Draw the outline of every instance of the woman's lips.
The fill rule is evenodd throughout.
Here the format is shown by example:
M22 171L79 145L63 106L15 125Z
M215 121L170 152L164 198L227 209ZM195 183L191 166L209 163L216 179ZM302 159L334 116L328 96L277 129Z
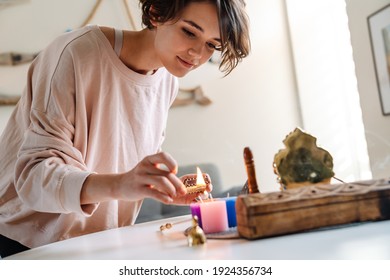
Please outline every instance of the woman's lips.
M187 61L182 59L183 58L178 57L179 62L185 67L185 68L190 69L194 68L195 65Z

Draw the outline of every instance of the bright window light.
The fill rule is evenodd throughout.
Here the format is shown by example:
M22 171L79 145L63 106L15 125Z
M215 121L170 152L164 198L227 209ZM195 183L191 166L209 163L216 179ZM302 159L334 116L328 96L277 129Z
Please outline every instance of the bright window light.
M345 1L335 0L286 0L286 4L296 75L299 99L302 111L303 129L317 138L318 145L326 149L332 154L334 161L334 169L336 176L344 181L349 182L371 178L371 173L360 104L349 32Z

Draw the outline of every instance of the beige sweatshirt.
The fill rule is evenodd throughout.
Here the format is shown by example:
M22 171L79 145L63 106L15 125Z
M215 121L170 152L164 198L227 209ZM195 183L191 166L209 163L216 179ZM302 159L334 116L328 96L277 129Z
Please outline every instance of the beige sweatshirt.
M161 67L154 75L141 75L128 69L119 59L106 38L97 26L88 26L61 36L40 53L29 69L26 88L0 139L0 233L29 247L34 247L89 233L134 224L142 201L134 202L114 201L84 206L80 206L80 194L83 183L87 176L93 172L100 173L116 173L130 170L145 156L156 153L160 148L163 140L168 111L177 93L178 87L177 79Z

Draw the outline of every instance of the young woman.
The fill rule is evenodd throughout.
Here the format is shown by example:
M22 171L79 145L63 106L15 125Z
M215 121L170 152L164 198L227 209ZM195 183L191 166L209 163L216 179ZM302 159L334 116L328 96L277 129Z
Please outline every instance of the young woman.
M188 204L196 198L197 194L187 194L181 179L176 176L177 162L168 154L160 151L165 129L168 111L178 91L177 77L181 77L208 61L214 51L220 51L222 58L220 69L228 75L244 57L248 55L250 46L247 18L242 0L206 0L195 1L141 0L143 24L147 27L140 31L121 31L106 27L88 26L61 36L40 53L29 69L26 89L0 139L0 240L2 257L30 248L93 232L130 225L134 223L144 198L150 197L168 204Z

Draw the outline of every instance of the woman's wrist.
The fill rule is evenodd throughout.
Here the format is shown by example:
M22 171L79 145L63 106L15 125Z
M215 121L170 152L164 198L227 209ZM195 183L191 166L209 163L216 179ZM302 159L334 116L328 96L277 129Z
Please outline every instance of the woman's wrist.
M119 190L120 182L122 175L120 174L92 174L87 177L84 183L81 192L81 196L80 198L81 204L97 203L106 201L115 200L121 199L120 195L121 193Z

